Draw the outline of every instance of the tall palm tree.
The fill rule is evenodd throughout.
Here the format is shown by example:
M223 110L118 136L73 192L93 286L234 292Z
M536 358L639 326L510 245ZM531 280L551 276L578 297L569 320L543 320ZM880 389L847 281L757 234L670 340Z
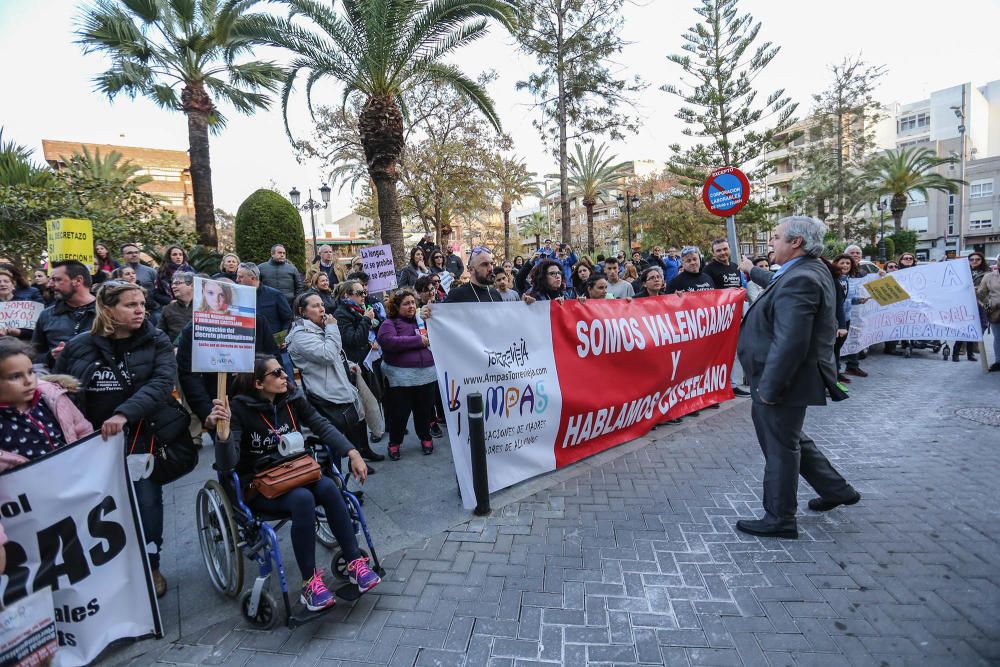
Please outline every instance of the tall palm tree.
M400 102L411 87L427 81L451 87L470 100L498 130L501 125L492 101L484 88L454 65L443 62L444 57L487 33L488 19L494 19L511 31L516 17L513 0L339 0L343 10L339 14L332 3L322 4L314 0L283 0L291 9L291 19L271 17L260 22L265 35L264 43L285 48L293 54L282 97L288 136L288 103L299 74L305 76L305 93L311 110L311 91L316 82L328 78L343 83L343 101L358 94L363 100L358 126L369 172L375 187L383 242L390 244L397 264L404 263L403 230L396 189L398 161L404 146L404 117ZM307 19L315 27L307 29L298 19Z
M893 218L895 232L902 231L902 217L907 205L909 192L918 192L926 198L930 189L955 194L964 181L944 176L937 171L940 166L957 164L958 160L952 157L942 158L936 156L933 151L925 148L911 148L913 149L890 150L872 159L867 166L864 175L869 184L873 197L865 197L870 201L886 195L891 196L890 209Z
M265 92L276 92L284 78L283 70L273 62L257 60L237 62L237 58L254 47L253 30L259 14L248 11L257 0L99 0L84 10L76 33L85 53L102 52L111 58L111 67L95 78L96 88L113 99L122 92L132 98L142 94L163 108L182 112L187 116L190 160L196 224L200 245L217 247L210 161L209 130L216 132L224 128L225 120L212 98L225 100L239 112L249 114L269 106L270 98Z
M522 238L535 236L535 248L541 247L541 236L548 233L549 225L546 214L540 212L534 212L519 225L519 233Z
M590 143L585 155L580 144L575 145L575 155L571 156L569 166L570 172L568 181L572 198L581 197L587 215L587 241L588 253L593 253L595 248L594 208L598 201L607 197L610 190L620 187L622 179L628 176L624 171L627 162L616 162L617 156L604 156L607 148L603 143L599 148Z
M496 153L488 160L487 171L492 181L490 188L501 203L501 211L504 222L504 258L510 258L510 213L513 206L521 202L526 196L541 196L540 189L534 179L537 174L529 171L524 161L516 158L507 158Z

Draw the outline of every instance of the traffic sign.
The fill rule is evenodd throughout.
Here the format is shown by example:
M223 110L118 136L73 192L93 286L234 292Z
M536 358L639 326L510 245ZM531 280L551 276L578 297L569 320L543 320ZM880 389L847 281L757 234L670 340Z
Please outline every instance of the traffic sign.
M734 167L722 167L711 172L707 178L703 187L702 195L703 201L710 213L722 217L734 216L748 202L750 191L750 185L748 179L742 171Z

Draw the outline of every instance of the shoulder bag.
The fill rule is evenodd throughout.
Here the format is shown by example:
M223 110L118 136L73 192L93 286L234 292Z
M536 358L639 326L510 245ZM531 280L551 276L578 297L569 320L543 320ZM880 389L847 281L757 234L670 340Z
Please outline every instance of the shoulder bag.
M308 453L302 453L280 460L274 465L255 474L250 484L250 489L269 499L280 497L292 489L317 482L321 476L321 470L317 461ZM273 425L261 414L262 419L277 437L281 437ZM293 426L297 431L297 426L290 407L286 404Z

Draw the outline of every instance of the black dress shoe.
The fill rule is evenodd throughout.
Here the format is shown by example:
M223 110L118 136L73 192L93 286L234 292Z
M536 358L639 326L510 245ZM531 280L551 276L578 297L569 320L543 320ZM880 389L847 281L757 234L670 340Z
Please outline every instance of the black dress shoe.
M739 520L736 524L737 530L752 535L763 537L772 537L788 539L798 539L798 532L796 527L788 528L779 528L773 525L760 520Z
M821 498L817 498L811 499L808 503L808 509L819 512L824 512L832 510L841 505L853 505L859 502L861 498L861 494L856 491L854 496L845 500L828 500Z
M744 397L749 396L752 394L747 390L740 387L733 387L734 395Z

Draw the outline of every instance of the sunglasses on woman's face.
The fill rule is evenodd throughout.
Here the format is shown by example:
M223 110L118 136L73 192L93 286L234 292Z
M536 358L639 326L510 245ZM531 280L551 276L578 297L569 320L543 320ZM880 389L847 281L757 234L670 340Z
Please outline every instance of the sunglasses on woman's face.
M893 269L897 268L897 265L895 264L889 264L885 267L888 269Z
M285 369L279 367L265 373L264 372L264 377L271 376L275 378L279 378L286 375Z
M353 296L366 296L368 292L364 291L352 291L351 294Z

